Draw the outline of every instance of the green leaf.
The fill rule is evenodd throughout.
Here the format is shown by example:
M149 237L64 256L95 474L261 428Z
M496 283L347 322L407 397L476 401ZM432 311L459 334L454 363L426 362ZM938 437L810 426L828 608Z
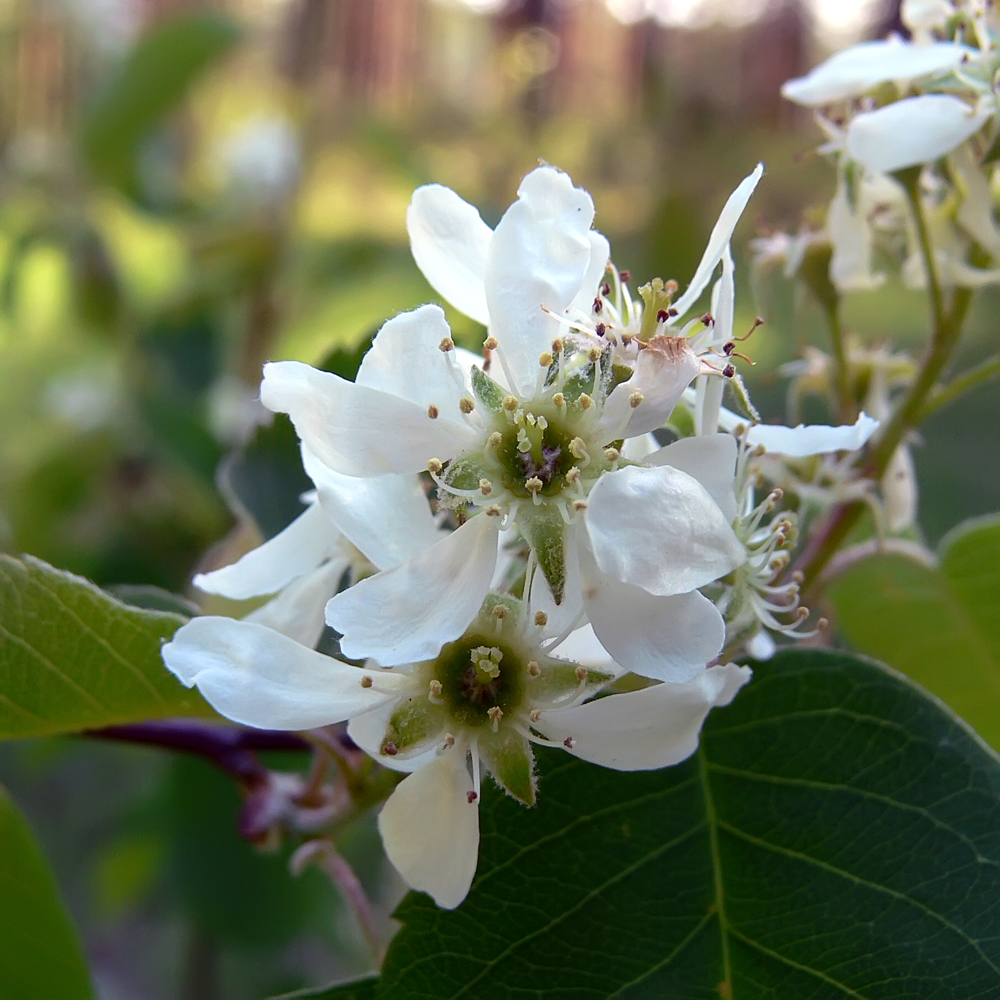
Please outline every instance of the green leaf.
M865 560L838 577L829 590L841 633L853 648L886 661L938 695L995 747L1000 749L1000 515L992 515L962 524L942 540L936 569L900 555L881 554Z
M539 806L527 811L501 793L483 796L479 870L468 899L455 911L439 911L425 895L410 894L395 914L404 925L390 947L376 995L387 1000L517 997L715 1000L986 1000L1000 995L1000 760L944 708L905 679L873 663L826 651L791 651L755 667L755 677L729 707L711 713L697 754L675 768L626 774L594 767L552 750L540 751Z
M366 977L364 979L316 989L307 989L271 998L271 1000L374 1000L378 981L377 977Z
M199 695L184 688L163 666L160 647L186 619L176 614L140 610L121 603L82 578L55 569L29 555L19 559L0 554L0 739L39 736L172 716L213 714Z
M64 1000L94 1000L89 973L75 929L63 904L54 878L28 824L4 789L0 788L0 911L0 994L6 1000L38 1000L43 997Z
M233 48L241 34L234 20L219 14L198 12L177 17L167 22L139 41L100 97L90 109L83 125L81 144L90 167L99 178L134 196L139 195L138 158L141 144L169 112L178 106L194 82L210 67Z

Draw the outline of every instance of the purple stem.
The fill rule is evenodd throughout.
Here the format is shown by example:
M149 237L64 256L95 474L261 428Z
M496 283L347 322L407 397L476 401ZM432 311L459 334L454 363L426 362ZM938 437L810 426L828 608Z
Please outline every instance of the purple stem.
M227 773L242 781L252 781L264 778L267 772L256 757L256 751L274 750L289 751L308 751L311 747L305 740L293 733L215 725L192 720L179 719L146 722L91 730L83 734L88 737L126 742L189 753L205 758Z

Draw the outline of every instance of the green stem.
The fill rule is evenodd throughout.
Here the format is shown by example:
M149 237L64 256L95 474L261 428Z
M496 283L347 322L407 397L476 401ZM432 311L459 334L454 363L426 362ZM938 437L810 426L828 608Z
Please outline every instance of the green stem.
M945 385L938 388L928 397L918 415L919 422L923 422L930 415L947 406L978 385L1000 374L1000 355L995 355Z
M877 482L881 479L893 455L909 430L918 424L928 397L936 385L956 346L972 300L972 291L966 288L956 289L950 309L946 309L931 241L918 191L919 167L897 174L905 189L913 212L926 275L932 323L932 336L916 378L881 433L861 469L862 475ZM865 509L865 503L853 502L834 509L823 524L813 534L796 567L803 577L803 595L814 588L823 570L848 536Z
M840 422L851 423L855 418L855 403L851 391L844 333L840 315L839 300L826 311L830 331L831 343L835 365L836 385Z

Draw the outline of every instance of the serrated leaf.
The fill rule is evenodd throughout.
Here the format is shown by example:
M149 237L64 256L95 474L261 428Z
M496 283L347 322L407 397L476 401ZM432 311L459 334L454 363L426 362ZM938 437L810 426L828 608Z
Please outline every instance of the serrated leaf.
M1000 515L993 515L962 524L942 540L936 569L900 555L879 554L860 563L837 579L828 592L835 607L838 627L848 642L858 651L878 657L903 672L944 700L996 748L1000 748Z
M316 989L307 989L271 998L271 1000L374 1000L376 994L375 989L378 981L376 977L366 977L364 979Z
M58 570L28 555L20 559L0 554L0 739L40 736L172 716L214 714L197 693L184 688L164 667L160 653L162 644L186 620L178 614L141 610L125 605L82 578Z
M729 707L711 713L697 754L681 765L655 772L621 773L594 767L553 751L541 751L537 808L526 811L501 794L483 796L479 869L468 899L455 911L439 911L426 896L410 893L396 913L404 925L390 947L375 996L386 1000L573 997L582 1000L844 1000L989 1000L1000 993L1000 761L958 719L904 678L874 663L827 651L791 651L754 667L756 676Z
M233 20L217 13L197 12L168 20L138 42L99 98L89 110L82 129L81 144L89 165L97 176L133 196L139 195L138 158L141 143L170 111L179 105L193 83L211 66L232 49L240 37L239 27Z
M87 967L77 935L60 897L56 882L28 824L4 789L0 787L0 961L0 995L6 1000L38 1000L43 997L64 1000L94 1000Z

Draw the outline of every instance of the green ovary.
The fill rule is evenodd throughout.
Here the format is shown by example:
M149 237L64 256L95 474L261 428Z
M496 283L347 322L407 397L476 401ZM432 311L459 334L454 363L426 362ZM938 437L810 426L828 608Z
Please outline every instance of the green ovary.
M500 709L502 716L511 717L520 707L524 698L524 669L519 656L507 645L495 641L495 637L468 635L457 641L446 645L433 665L433 676L441 685L441 697L446 712L457 726L472 728L492 726L496 713L490 710Z

